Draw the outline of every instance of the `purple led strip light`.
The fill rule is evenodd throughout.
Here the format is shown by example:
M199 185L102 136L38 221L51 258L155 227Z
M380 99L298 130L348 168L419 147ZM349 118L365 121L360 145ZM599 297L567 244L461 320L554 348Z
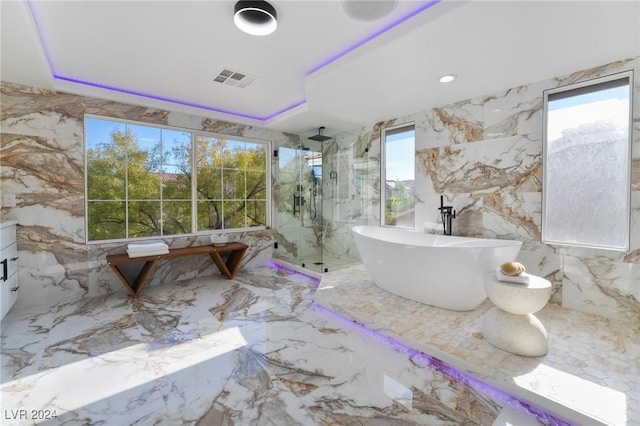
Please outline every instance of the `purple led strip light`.
M320 305L314 302L311 306L343 324L371 337L411 357L457 381L465 384L496 401L516 408L528 414L532 414L543 424L551 426L572 426L568 422L557 418L539 407L522 401L489 384L484 382L473 376L456 369L440 360L415 349L374 330L365 325ZM313 284L318 285L320 280L270 260L266 266L291 274L304 277Z
M443 0L431 0L413 11L377 31L369 36L357 42L353 45L348 47L337 54L322 62L310 70L306 75L310 75L325 67L372 40L421 13L442 1Z
M32 0L26 0L27 4L37 32L40 42L53 77L55 79L83 85L161 101L225 114L238 117L246 118L261 122L266 122L278 116L307 103L306 97L296 102L291 105L265 116L260 116L234 111L152 94L89 81L61 75L56 72L53 63L50 51L40 29L41 26L37 18L32 5ZM405 22L411 18L437 4L443 0L431 0L413 11L351 46L347 48L311 69L307 74L308 76L330 64L386 32Z
M297 275L303 277L310 283L317 287L320 281L319 279L309 275L307 275L302 272L287 267L279 263L272 261L270 261L265 265L271 268L293 275Z
M190 102L151 94L98 83L96 83L59 75L54 73L53 77L57 79L70 82L89 86L118 92L147 98L171 103L191 107L217 112L264 122L279 115L304 104L306 100L299 101L290 106L264 117L228 110Z
M339 321L340 322L380 341L395 349L408 355L412 358L420 361L433 369L469 386L499 402L504 405L508 404L536 417L541 422L546 425L555 426L571 426L571 424L563 420L559 419L540 408L531 404L523 402L499 389L478 379L475 377L451 367L442 361L408 346L367 327L363 324L342 315L324 307L314 302L312 306L316 309Z

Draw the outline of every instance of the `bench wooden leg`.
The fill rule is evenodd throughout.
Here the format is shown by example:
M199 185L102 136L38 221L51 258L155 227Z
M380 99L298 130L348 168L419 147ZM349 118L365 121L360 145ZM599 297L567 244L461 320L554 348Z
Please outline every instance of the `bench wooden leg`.
M118 266L110 263L109 265L115 274L120 280L127 290L128 290L132 297L137 298L140 293L157 267L157 260L151 260L145 262L133 284L129 282L129 281L120 270Z
M223 275L230 279L234 276L243 258L246 251L246 247L245 249L234 250L230 252L227 258L226 263L222 258L218 252L213 252L209 253L212 260Z
M232 274L231 273L226 266L225 262L223 260L218 252L211 252L209 254L212 260L222 274L228 278L232 278Z
M247 249L246 248L232 251L229 255L226 262L226 266L230 274L229 279L233 277L238 269Z
M135 281L135 297L137 297L140 293L147 283L149 279L155 270L157 266L158 262L156 259L151 261L147 261L144 265L137 277Z

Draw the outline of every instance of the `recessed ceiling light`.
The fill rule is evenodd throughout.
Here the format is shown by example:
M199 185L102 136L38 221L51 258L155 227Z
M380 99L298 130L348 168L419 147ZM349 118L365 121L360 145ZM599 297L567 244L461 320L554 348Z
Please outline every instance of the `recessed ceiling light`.
M443 83L448 83L454 81L457 77L457 75L453 74L447 74L440 77L439 81Z
M277 16L275 8L266 1L239 1L235 4L234 11L234 22L237 27L244 32L252 35L263 36L273 33L277 27Z
M376 20L388 15L394 8L396 4L396 0L375 0L371 1L367 0L343 0L343 7L346 15L355 20L367 22Z

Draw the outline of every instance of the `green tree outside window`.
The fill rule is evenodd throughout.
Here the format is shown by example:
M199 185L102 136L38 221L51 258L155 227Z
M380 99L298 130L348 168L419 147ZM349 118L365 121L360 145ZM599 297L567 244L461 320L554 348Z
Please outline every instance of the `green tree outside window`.
M87 118L87 191L87 217L89 241L188 234L215 229L244 228L267 225L267 145L262 143L234 140L178 130L122 123L94 118Z

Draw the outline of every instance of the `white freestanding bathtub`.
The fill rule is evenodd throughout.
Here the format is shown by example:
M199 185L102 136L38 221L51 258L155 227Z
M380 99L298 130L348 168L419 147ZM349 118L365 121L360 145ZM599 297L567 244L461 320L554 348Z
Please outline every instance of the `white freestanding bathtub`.
M394 294L419 302L442 308L460 311L474 310L486 297L483 281L487 273L495 271L502 263L515 260L522 245L520 241L472 238L427 234L408 230L370 226L354 226L352 230L358 251L369 274L377 286Z

